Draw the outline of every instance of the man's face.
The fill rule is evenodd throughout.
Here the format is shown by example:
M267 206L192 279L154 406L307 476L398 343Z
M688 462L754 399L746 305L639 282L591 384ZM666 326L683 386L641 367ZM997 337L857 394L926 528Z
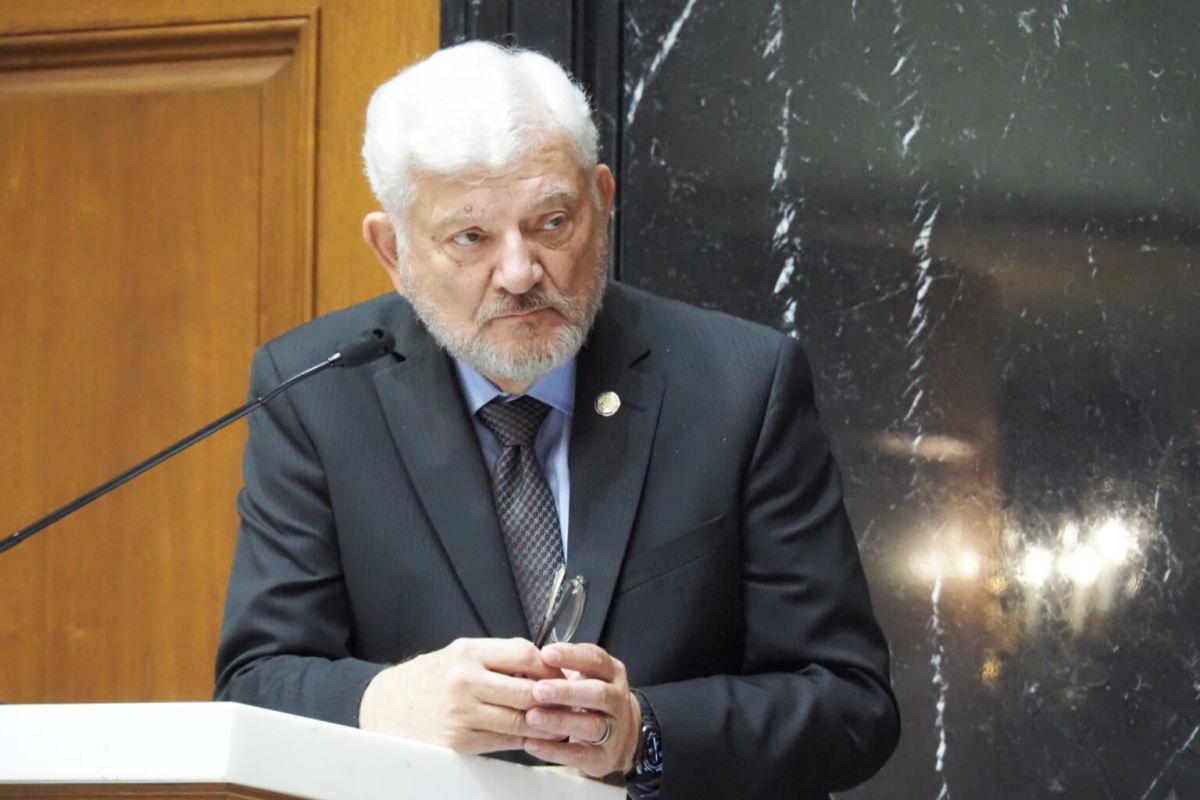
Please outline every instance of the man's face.
M494 380L524 387L574 355L582 344L599 308L606 280L607 217L612 195L611 175L604 166L589 176L565 145L536 150L507 175L474 180L428 176L421 179L407 219L407 252L401 252L392 278L436 339L452 354Z

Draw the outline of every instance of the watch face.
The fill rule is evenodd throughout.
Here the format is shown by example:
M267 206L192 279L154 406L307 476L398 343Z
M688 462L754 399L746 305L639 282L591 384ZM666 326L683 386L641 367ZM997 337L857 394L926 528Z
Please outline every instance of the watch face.
M652 775L659 775L663 770L663 761L661 737L658 731L651 730L647 732L642 755L642 773Z

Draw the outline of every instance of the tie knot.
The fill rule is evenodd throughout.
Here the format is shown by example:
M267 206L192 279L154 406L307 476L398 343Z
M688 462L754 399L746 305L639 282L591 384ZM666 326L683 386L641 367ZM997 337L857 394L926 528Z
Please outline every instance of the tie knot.
M550 409L548 405L530 396L525 395L506 403L498 398L488 403L477 412L484 424L500 441L504 447L519 446L531 446L542 423Z

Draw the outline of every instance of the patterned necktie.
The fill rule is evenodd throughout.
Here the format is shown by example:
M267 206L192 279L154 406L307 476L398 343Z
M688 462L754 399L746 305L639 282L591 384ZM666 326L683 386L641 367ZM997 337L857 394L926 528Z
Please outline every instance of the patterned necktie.
M563 560L560 526L555 502L535 454L533 442L550 407L527 395L507 403L497 398L477 412L486 427L494 433L503 447L492 474L495 503L522 605L531 636L536 634L542 623L554 574Z

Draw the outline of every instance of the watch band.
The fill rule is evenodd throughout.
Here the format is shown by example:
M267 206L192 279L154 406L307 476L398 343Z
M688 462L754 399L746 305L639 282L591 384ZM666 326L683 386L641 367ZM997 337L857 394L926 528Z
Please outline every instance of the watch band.
M635 800L645 797L657 797L663 770L663 752L661 732L657 719L644 695L636 690L630 690L641 708L642 722L632 768L625 776L628 795Z

